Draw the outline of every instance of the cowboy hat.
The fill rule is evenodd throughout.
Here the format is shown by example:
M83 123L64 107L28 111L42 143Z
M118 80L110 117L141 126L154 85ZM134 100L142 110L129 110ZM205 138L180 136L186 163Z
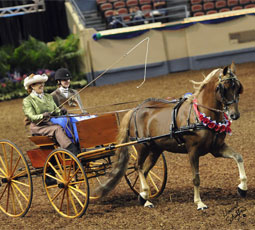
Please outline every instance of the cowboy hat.
M48 76L45 74L40 75L38 74L36 75L33 74L29 75L29 76L25 78L24 82L24 86L26 90L27 90L30 85L35 83L42 82L46 82L48 80Z

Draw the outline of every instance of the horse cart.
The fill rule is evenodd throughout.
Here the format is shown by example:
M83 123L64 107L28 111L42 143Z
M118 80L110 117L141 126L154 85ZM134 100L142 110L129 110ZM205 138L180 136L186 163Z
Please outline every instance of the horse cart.
M99 198L93 192L97 186L103 182L107 175L111 170L114 160L115 150L124 146L128 146L130 157L128 168L125 175L126 182L135 194L139 194L139 182L136 163L137 154L135 148L135 144L140 144L139 140L120 144L116 144L116 137L118 133L119 123L119 114L115 112L96 116L92 116L85 120L73 121L73 117L69 116L64 117L69 121L69 126L66 126L73 135L73 140L80 148L81 153L76 156L68 150L59 148L54 140L46 136L30 136L29 139L36 145L35 149L27 151L27 155L31 161L27 161L25 156L22 152L15 144L8 140L0 140L0 210L10 217L21 217L25 216L31 206L33 194L33 184L32 177L38 176L42 177L44 187L48 198L51 204L60 215L69 218L81 217L86 211L90 200ZM150 187L150 198L159 196L163 191L165 187L167 176L167 167L164 155L162 154L156 165L150 171L146 179ZM46 183L50 179L52 183Z

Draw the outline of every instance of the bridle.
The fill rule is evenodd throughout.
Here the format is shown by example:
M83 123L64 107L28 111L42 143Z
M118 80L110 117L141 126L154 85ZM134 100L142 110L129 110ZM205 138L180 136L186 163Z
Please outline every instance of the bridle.
M239 93L234 94L234 96L232 100L227 100L224 94L225 92L225 88L223 84L223 82L227 81L231 81L231 87L235 86L236 82L240 82L237 78L235 74L230 70L228 72L228 77L223 76L222 73L219 76L219 83L216 89L216 91L219 90L220 96L220 100L223 105L224 109L224 110L228 111L228 106L233 105L231 104L238 103L239 101Z

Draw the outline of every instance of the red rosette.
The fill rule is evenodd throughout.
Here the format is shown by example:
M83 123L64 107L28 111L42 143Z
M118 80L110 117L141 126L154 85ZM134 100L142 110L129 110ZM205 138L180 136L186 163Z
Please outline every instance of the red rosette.
M210 122L208 125L208 128L213 129L217 126L216 125L214 122Z
M220 130L221 126L217 124L216 124L214 129L215 129L216 132Z
M227 131L226 130L225 124L224 126L223 124L220 128L220 133Z
M201 122L204 117L200 112L199 117L199 119Z
M226 127L226 131L227 133L231 133L232 131L230 127L228 127L230 126Z
M202 122L206 125L208 125L210 122L211 121L207 118L205 116L202 120Z

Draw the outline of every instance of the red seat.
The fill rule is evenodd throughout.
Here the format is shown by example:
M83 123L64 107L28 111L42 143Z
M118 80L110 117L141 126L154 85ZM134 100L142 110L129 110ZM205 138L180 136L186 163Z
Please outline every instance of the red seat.
M246 4L244 8L246 9L250 8L254 8L255 6L255 4L248 4L247 6Z
M111 17L114 13L114 11L112 10L106 10L104 13L104 17L106 18Z
M162 0L152 0L153 2L153 8L156 9L165 8L166 6L166 1Z
M191 6L191 11L194 12L202 11L202 7L203 8L201 4L196 4Z
M117 1L113 3L113 5L115 9L124 8L126 6L124 1Z
M152 10L152 6L147 4L148 5L142 5L141 7L141 11L147 11Z
M139 10L140 10L139 6L135 6L131 7L128 9L129 13L133 13Z
M201 11L197 12L196 11L193 15L193 17L201 16L205 15L205 13Z
M119 15L124 14L128 14L128 9L126 8L120 8L118 9L117 10Z
M197 4L201 4L202 2L202 0L191 0L191 3L192 5Z
M245 5L250 4L250 0L239 0L240 5Z
M107 2L113 3L119 0L107 0Z
M151 0L139 0L139 3L140 5L151 4Z
M100 5L100 9L101 11L105 11L108 10L113 9L112 4L110 3L105 3Z
M215 8L214 3L212 2L207 2L203 4L203 8L205 11L212 10Z
M216 1L215 3L215 7L216 9L220 9L226 7L227 5L226 1L222 0L220 1Z
M127 7L138 6L138 0L127 0L126 3L126 5Z
M206 12L207 15L212 14L216 14L217 12L217 10L210 10Z
M240 10L244 8L241 6L236 6L231 9L233 10Z
M222 8L218 11L221 12L227 12L232 10L229 8Z
M215 0L203 0L204 3L209 2L215 2ZM216 0L216 1L217 1L218 0Z
M99 5L107 2L107 0L96 0L97 5Z

